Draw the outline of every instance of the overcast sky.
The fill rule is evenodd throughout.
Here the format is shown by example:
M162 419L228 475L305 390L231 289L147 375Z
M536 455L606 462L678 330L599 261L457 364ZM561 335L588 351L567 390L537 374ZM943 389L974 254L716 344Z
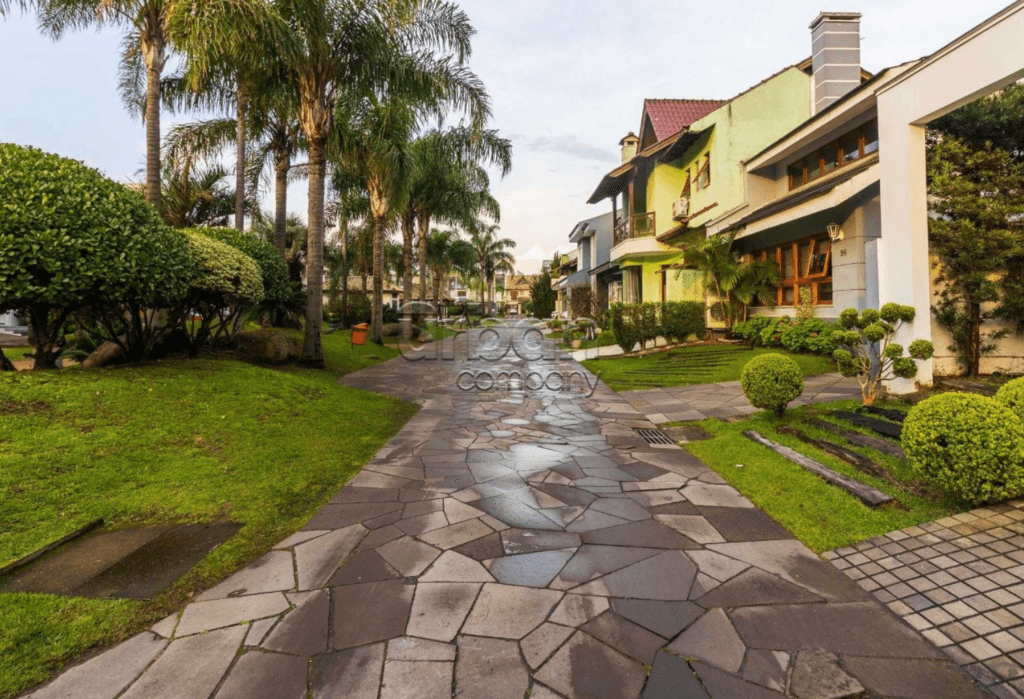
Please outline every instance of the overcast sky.
M585 204L603 174L618 165L618 141L630 130L637 131L644 98L728 98L782 68L810 56L809 25L821 9L862 12L862 57L865 69L874 70L932 53L1007 5L1007 0L975 0L959 3L924 0L847 0L823 5L821 0L727 0L715 3L693 0L505 0L462 0L461 4L478 31L471 64L486 84L494 101L494 125L514 142L514 172L502 182L496 176L492 187L502 206L502 234L517 241L518 268L531 273L561 245L577 221L605 213L608 206ZM116 93L118 32L78 32L56 43L38 33L33 16L16 16L0 21L0 140L30 145L86 162L118 180L138 179L145 152L143 125L127 115ZM305 218L305 184L291 187L289 208ZM163 127L189 118L164 116Z

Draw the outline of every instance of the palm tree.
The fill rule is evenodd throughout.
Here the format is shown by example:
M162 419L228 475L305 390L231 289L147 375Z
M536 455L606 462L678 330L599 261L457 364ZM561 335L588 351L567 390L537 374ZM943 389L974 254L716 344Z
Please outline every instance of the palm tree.
M0 0L0 16L5 15L14 5L24 9L34 8L38 9L40 30L57 41L70 31L92 27L118 27L123 29L119 83L120 94L130 113L143 112L146 135L146 166L145 199L159 209L161 200L160 97L161 76L170 53L170 42L166 29L167 11L171 3L160 0Z
M458 232L454 230L447 230L441 231L434 229L428 237L427 248L427 266L432 280L434 302L440 304L442 282L452 271L465 272L471 270L476 260L476 255L475 251L470 243L460 238Z
M684 259L686 264L698 270L702 275L705 289L716 297L716 304L720 305L726 327L731 328L741 314L745 316L747 306L756 299L767 305L774 305L775 293L779 279L778 269L773 262L765 261L743 262L733 250L736 232L727 234L711 236L691 244L684 250Z
M493 281L496 272L504 269L511 270L514 266L514 256L508 251L516 247L515 241L508 238L496 238L498 227L495 225L482 224L471 230L471 243L476 253L477 259L477 276L480 286L479 292L481 304L486 305L486 293Z
M273 4L258 0L199 0L179 4L171 19L184 37L205 37L211 45L226 51L240 36L280 59L288 81L298 89L298 116L309 148L309 186L307 280L308 301L303 356L307 364L323 366L322 327L325 184L329 141L333 134L335 113L339 102L375 95L435 101L436 111L443 117L442 104L470 109L475 123L481 123L490 113L481 83L464 67L473 31L466 16L453 5L439 0L281 0ZM434 56L434 51L450 51L454 55Z
M187 228L199 226L222 226L227 222L227 216L231 213L234 194L224 182L228 174L220 163L195 167L190 158L180 161L171 159L164 168L162 177L164 181L161 203L163 218L171 226L177 228Z

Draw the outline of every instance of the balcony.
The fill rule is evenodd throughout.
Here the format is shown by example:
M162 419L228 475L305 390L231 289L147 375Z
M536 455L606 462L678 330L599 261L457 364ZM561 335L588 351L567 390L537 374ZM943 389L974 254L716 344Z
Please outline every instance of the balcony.
M652 211L631 216L619 221L616 225L614 232L614 244L617 245L626 240L630 239L654 236L656 231L655 227L656 223L655 212Z

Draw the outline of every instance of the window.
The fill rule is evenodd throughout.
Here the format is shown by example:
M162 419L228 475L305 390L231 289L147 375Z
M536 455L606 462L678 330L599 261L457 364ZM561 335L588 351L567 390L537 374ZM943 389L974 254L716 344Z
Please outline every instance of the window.
M790 165L787 169L790 190L806 184L878 151L879 147L877 121L873 120L846 134L839 139L826 145L820 150L813 152L802 159Z
M691 171L687 170L687 174L685 182L680 195L681 198L686 198L690 197L691 191L691 177L690 172Z
M780 285L776 302L782 306L793 306L798 301L800 289L806 287L811 288L813 304L818 305L831 305L833 300L831 249L831 241L826 234L784 244L754 253L754 257L767 260L775 260L780 269Z
M711 182L711 172L710 163L711 155L709 151L704 157L699 174L699 185L702 190L710 186Z

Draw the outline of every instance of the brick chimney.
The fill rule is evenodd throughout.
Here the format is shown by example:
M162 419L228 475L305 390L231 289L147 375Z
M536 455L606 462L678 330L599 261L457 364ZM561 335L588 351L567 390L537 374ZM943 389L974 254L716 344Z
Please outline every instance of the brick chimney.
M813 80L812 111L817 114L861 84L860 35L861 14L849 12L822 12L810 26L812 37L812 58Z
M621 163L624 164L632 159L638 153L639 138L632 132L631 132L620 141L621 151Z

